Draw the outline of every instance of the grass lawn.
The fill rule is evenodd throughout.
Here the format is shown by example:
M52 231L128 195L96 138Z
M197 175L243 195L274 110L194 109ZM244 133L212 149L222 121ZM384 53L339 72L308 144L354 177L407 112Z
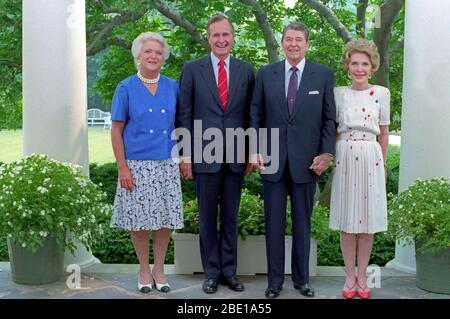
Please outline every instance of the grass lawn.
M89 128L88 134L89 154L89 162L94 163L95 162L101 164L115 161L110 140L110 130L105 130L101 128ZM0 162L10 162L22 157L23 145L23 130L0 130Z
M92 128L90 127L88 132L89 154L89 163L97 163L101 164L115 161L110 140L110 131L99 128ZM0 162L10 162L22 157L23 134L22 130L0 130ZM398 147L400 143L400 140L398 136L390 136L390 141L391 147Z

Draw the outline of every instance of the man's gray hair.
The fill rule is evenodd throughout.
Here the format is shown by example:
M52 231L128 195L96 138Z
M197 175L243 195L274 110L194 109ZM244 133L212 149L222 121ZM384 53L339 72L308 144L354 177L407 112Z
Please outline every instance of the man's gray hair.
M282 38L281 41L283 41L285 34L288 30L294 30L301 31L303 32L305 37L305 41L308 41L309 39L309 30L305 24L298 22L294 22L296 23L290 23L284 27L282 34Z
M235 37L235 30L232 22L231 21L225 14L221 13L218 13L214 15L208 20L206 28L208 39L210 35L210 31L209 28L211 24L224 20L227 20L229 23L231 27L233 37L234 35Z

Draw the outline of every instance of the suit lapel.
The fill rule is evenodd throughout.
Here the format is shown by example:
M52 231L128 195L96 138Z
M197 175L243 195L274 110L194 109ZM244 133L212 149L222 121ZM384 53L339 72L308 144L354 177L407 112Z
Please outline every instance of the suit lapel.
M274 101L279 101L281 102L276 104L276 108L281 112L282 116L285 120L289 120L289 114L288 112L285 91L285 62L284 60L275 65L273 73L274 78L271 82L273 86L273 91L276 97Z
M216 102L217 107L219 107L221 111L222 110L222 106L220 98L218 92L217 84L215 78L214 72L210 56L208 54L201 62L201 73L205 81L211 92L213 97Z
M299 87L299 89L297 90L295 102L292 114L291 115L291 119L296 116L296 115L303 106L308 94L311 83L313 77L313 73L315 72L311 64L306 59L305 64L305 66L303 71L301 81Z
M239 80L240 78L241 80L241 71L237 62L233 57L230 57L230 63L229 68L230 72L229 77L229 86L228 99L226 112L229 112L232 107L232 101L235 95L236 90L238 86Z

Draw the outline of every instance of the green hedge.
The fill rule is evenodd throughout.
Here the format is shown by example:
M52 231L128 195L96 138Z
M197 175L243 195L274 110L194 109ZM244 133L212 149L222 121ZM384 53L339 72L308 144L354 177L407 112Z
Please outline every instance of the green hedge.
M112 228L106 225L104 235L98 240L96 245L92 249L93 254L103 263L132 264L138 264L139 262L137 258L131 241L129 232L115 228ZM165 263L170 264L174 264L173 247L173 243L171 239L167 253ZM152 240L150 237L150 263L153 263L153 248Z
M400 149L398 146L394 146L390 145L388 151L388 157L386 162L387 168L387 182L386 189L387 193L397 194L398 192L399 177L400 157Z
M102 237L98 239L97 243L93 248L93 253L98 259L104 263L138 263L130 237L129 232L109 227L109 218L104 218L99 222L104 224L105 233ZM102 183L101 189L106 192L109 203L113 204L117 183L117 169L115 163L109 163L101 165L94 163L90 165L90 176L93 182L98 184ZM340 250L339 233L330 231L324 235L318 246L318 264L324 266L342 266L343 262ZM395 243L387 238L385 234L376 234L370 263L383 265L394 257ZM399 159L399 148L390 146L387 164L388 168L388 175L387 188L388 192L397 193L398 183ZM263 196L263 189L261 177L259 173L256 173L244 179L243 188L248 190L249 194ZM195 191L195 184L193 180L188 181L182 180L183 201L187 203L191 200L196 198ZM0 260L8 260L8 253L6 243L6 239L0 242ZM170 240L166 259L166 263L170 264L173 263L173 242ZM331 170L329 170L326 176L319 184L323 185L327 177L331 175ZM250 203L244 202L242 204L247 211ZM195 223L196 220L187 222L186 228L190 226L188 222ZM290 228L290 221L287 221L287 228ZM150 251L151 260L154 254ZM264 226L254 226L259 229Z
M7 244L6 238L2 238L0 241L0 261L8 261L9 259Z
M0 261L8 261L9 259L8 253L7 244L6 238L1 238L0 241ZM4 163L0 161L0 168L3 164Z
M340 248L340 234L336 231L332 231L326 239L319 242L318 245L318 265L323 266L343 266L344 264ZM389 261L393 259L395 254L395 242L385 233L375 234L373 246L371 255L370 264L376 264L380 266L384 266Z

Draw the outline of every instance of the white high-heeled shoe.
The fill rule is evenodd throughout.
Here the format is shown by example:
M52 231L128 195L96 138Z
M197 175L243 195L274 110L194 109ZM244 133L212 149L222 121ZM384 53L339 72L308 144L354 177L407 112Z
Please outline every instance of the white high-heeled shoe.
M155 278L152 271L152 275L155 286L158 291L166 293L170 291L170 286L167 282L165 283L158 283Z
M149 293L152 289L152 279L150 279L150 283L146 284L141 284L140 281L139 276L140 278L140 274L138 271L138 290L142 293Z

